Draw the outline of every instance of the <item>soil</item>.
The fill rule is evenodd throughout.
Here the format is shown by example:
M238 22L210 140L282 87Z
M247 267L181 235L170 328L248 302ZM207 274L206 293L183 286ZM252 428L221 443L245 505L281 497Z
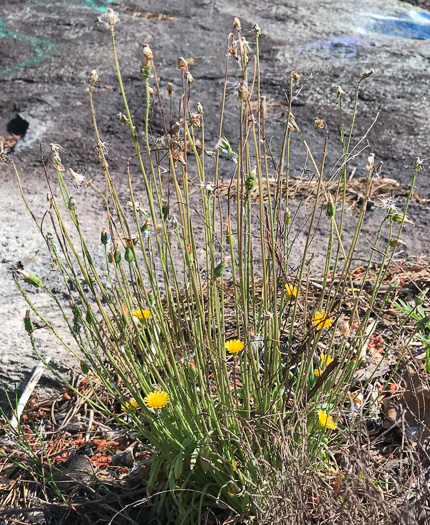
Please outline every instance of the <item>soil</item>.
M24 191L39 220L47 208L47 189L40 157L40 143L60 143L62 163L101 184L103 177L93 151L94 140L87 90L91 69L96 68L101 80L96 96L99 130L110 146L109 165L122 195L126 200L125 161L134 152L126 129L115 115L124 110L116 78L105 12L109 5L119 12L116 41L125 87L140 138L144 111L143 85L139 73L142 60L142 43L149 43L153 51L162 90L172 81L175 91L180 92L180 76L176 66L177 56L194 57L192 104L203 102L205 113L206 143L215 145L218 133L218 115L223 81L226 35L232 30L233 16L238 16L253 49L253 26L257 22L265 35L261 42L262 90L270 104L267 134L275 151L280 147L282 122L286 119L287 92L291 70L301 73L300 92L293 102L293 112L314 152L322 152L323 136L313 128L316 116L327 121L330 140L325 175L335 175L341 151L337 88L340 84L348 96L344 101L345 121L350 122L355 90L361 72L374 68L374 74L363 82L358 101L359 112L353 142L366 135L369 150L351 161L348 172L364 176L368 152L375 152L375 160L384 162L382 174L409 187L416 156L424 160L424 167L415 186L421 198L430 199L430 186L426 183L430 111L427 102L430 80L430 28L429 13L399 0L364 0L357 6L347 0L259 2L244 0L236 5L225 0L175 1L170 0L145 2L129 0L118 2L79 0L65 3L50 1L32 3L17 1L4 4L0 21L0 87L3 102L0 108L0 135L20 135L25 122L29 127L11 154L22 177ZM20 259L31 273L41 276L61 300L66 300L58 273L53 272L41 238L21 198L11 164L0 164L0 212L1 234L0 279L3 287L0 299L0 378L9 392L23 388L37 359L22 325L27 306L8 273L8 266ZM408 210L414 225L406 227L404 258L430 253L428 238L429 206L414 202ZM97 245L106 220L99 199L84 190L76 194L77 205L83 210L85 232ZM48 330L36 330L37 348L54 355L53 368L67 374L74 362ZM363 246L358 250L356 263L366 259L371 240L385 212L374 206L369 211L363 229ZM313 177L298 137L293 139L291 169L306 179ZM236 128L235 84L239 69L231 71L224 132ZM55 323L60 323L46 294L34 289L30 294ZM314 241L315 269L321 262L319 247L326 237L322 227L317 229ZM46 374L39 385L45 395L59 384L53 374ZM347 211L345 237L355 224L355 211ZM299 235L296 256L296 263L304 240ZM39 254L30 261L29 254L39 250ZM0 404L5 404L5 396L0 393ZM225 165L227 178L232 166ZM399 197L399 207L405 198Z

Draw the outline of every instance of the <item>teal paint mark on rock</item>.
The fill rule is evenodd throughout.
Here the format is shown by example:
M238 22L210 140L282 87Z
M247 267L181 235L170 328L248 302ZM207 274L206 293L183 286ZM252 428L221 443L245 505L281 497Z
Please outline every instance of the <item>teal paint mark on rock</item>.
M30 59L19 62L0 70L0 75L8 74L34 66L56 55L56 45L48 39L32 36L34 35L13 32L5 30L5 21L0 19L0 38L6 38L11 40L15 40L23 42L29 46L32 52L32 56Z
M65 7L69 9L94 9L100 12L106 12L108 4L116 0L83 0L83 2L81 3L53 2L55 3L37 2L29 4L23 6L27 8L44 7L52 6L59 7Z

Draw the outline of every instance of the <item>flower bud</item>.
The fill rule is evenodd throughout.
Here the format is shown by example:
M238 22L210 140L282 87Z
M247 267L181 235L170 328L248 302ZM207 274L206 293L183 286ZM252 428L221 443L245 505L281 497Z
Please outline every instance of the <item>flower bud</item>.
M169 215L169 205L167 200L163 200L162 203L162 216L164 220L168 220L167 219Z
M167 90L169 97L170 97L174 96L173 85L172 83L168 83Z
M91 307L88 307L86 314L86 320L88 324L91 324L94 320L94 315L92 311Z
M254 169L250 171L249 175L248 176L245 181L245 187L248 192L251 191L255 184L256 176L256 167L254 167Z
M403 241L399 239L393 239L389 241L389 246L392 247L396 247L404 245L406 245L407 244Z
M414 224L413 222L406 218L403 213L393 213L390 217L392 221L397 223Z
M118 244L115 248L114 256L114 260L116 264L119 264L121 260L121 257L120 248Z
M99 81L99 77L95 68L91 72L90 80L90 84L93 86Z
M24 326L26 331L30 334L34 331L34 326L32 321L30 317L30 310L27 310L25 314L24 321Z
M191 247L191 246L188 242L187 247L187 254L189 265L192 265L194 261L193 255Z
M108 237L106 228L103 228L102 232L101 233L101 242L103 245L107 245L108 241Z
M28 272L20 271L21 274L27 281L29 283L36 287L42 287L43 285L43 283L41 279L36 276L26 273Z
M330 218L334 217L335 213L335 205L334 200L331 194L329 194L327 203L326 212L327 216Z
M261 29L258 24L255 24L253 30L254 28L254 34L257 38L261 36Z
M89 366L84 362L86 361L80 360L80 366L81 370L84 375L87 375L89 371Z
M132 263L134 259L134 255L133 248L129 247L127 247L125 251L125 253L124 257L127 262Z

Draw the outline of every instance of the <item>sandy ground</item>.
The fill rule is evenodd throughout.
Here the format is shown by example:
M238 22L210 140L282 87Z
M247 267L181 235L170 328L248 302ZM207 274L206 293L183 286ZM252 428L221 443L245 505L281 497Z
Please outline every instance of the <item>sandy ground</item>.
M354 90L361 72L373 68L376 73L364 83L359 99L359 113L354 141L363 136L377 116L377 120L367 137L370 149L384 164L383 173L408 186L415 157L427 159L430 113L428 101L430 56L430 15L421 9L396 0L364 0L357 6L348 1L294 1L254 2L245 0L236 5L225 0L142 2L128 0L109 4L120 12L120 23L117 28L117 46L127 93L140 137L142 133L144 94L139 72L142 58L141 43L148 42L153 50L162 89L171 81L178 93L180 77L175 65L178 56L195 57L192 103L202 102L205 108L207 145L216 143L218 121L209 117L217 114L221 100L226 36L231 29L233 16L239 16L252 48L252 27L258 22L266 37L261 41L262 90L271 104L267 131L275 150L279 146L281 123L286 114L286 92L290 71L302 73L300 94L294 101L293 113L316 152L321 150L322 138L312 127L315 117L325 118L329 127L330 143L326 174L333 175L339 155L339 116L336 98L337 86L341 85L349 96L345 106L345 118L350 119ZM109 34L103 19L108 2L75 0L67 3L48 1L31 4L21 1L10 2L3 8L0 21L0 135L9 135L20 123L18 117L28 123L28 131L13 153L28 200L40 220L47 208L46 197L47 189L40 160L39 143L58 143L63 147L62 159L65 166L81 171L96 182L103 181L93 151L94 139L86 90L91 69L97 68L103 86L95 93L100 131L110 147L110 166L122 196L126 200L125 161L133 151L125 129L115 116L123 108L114 71ZM37 361L23 327L23 317L26 307L8 272L8 266L21 259L28 270L42 277L61 300L67 301L59 275L51 270L49 257L19 195L18 186L11 165L0 164L0 221L1 227L0 278L2 285L0 300L0 377L9 391L24 385ZM405 230L408 243L403 253L405 257L430 253L428 238L429 207L414 203L409 210L415 225ZM99 235L105 223L99 200L84 190L74 196L85 220L86 234L94 240L95 250L100 250ZM35 335L40 350L53 354L53 368L63 373L74 363L48 331L38 330ZM365 258L376 227L383 216L381 209L371 208L364 224L363 244L356 261ZM230 78L225 130L234 129L237 102L234 93L238 70ZM311 170L304 169L306 157L303 147L293 139L292 172L312 177ZM32 289L31 296L56 324L60 321L45 293ZM427 169L423 169L416 186L422 198L430 198ZM46 393L59 384L50 373L41 380L41 389ZM366 155L354 160L348 168L363 176ZM319 246L324 239L324 228L316 230L314 254L318 261ZM347 232L354 223L354 213L349 211L346 223ZM304 238L297 239L297 258ZM39 254L31 261L28 255L38 250Z

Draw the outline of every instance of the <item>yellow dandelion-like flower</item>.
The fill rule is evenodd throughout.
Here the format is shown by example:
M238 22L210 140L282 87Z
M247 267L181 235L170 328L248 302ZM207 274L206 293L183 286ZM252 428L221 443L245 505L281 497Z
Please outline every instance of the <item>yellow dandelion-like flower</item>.
M138 402L134 399L130 399L132 400L126 402L126 405L121 405L121 410L124 411L128 411L131 409L135 409L139 407L139 406Z
M319 421L320 426L323 427L331 429L336 429L337 425L329 415L325 412L319 409L318 411Z
M150 408L155 409L159 409L169 404L170 403L169 394L163 391L153 391L145 396L144 401L146 405Z
M327 367L329 364L333 362L333 358L323 353L320 356L321 363L325 365Z
M289 301L296 297L298 292L297 287L289 283L287 283L285 284L286 294L286 300Z
M328 315L324 309L320 310L315 313L313 318L312 319L312 323L314 327L318 330L322 330L321 329L330 327L333 323L334 319Z
M142 310L135 310L131 312L132 315L139 318L140 319L146 319L150 318L151 314L149 309L146 309Z
M238 353L243 350L244 346L243 342L239 340L230 340L225 343L225 347L228 352L232 354L234 354Z
M319 368L315 370L314 373L315 377L318 377L322 375L323 371L322 372L321 368Z

